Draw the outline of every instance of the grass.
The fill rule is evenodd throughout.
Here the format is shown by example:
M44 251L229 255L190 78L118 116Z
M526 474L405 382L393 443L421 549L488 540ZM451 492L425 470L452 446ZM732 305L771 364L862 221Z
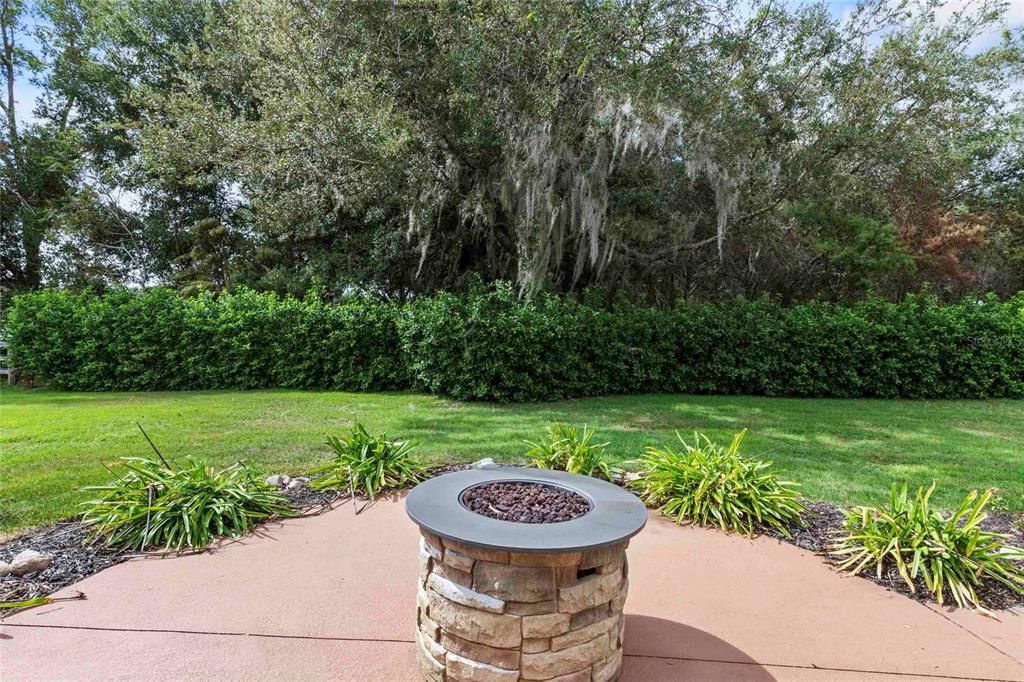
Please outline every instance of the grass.
M676 429L689 439L696 428L724 445L740 428L749 428L743 454L773 460L808 498L851 504L883 503L892 482L906 480L911 487L939 482L933 502L938 508L953 508L969 489L995 487L1007 509L1024 512L1024 401L931 401L821 400L723 396L620 396L528 405L461 403L419 394L276 391L153 393L70 393L12 388L0 390L0 533L8 533L73 516L90 493L78 491L81 486L107 483L113 476L105 469L123 456L150 454L134 423L139 420L166 456L198 455L219 466L242 459L270 473L299 473L328 462L332 452L323 443L327 434L348 430L356 418L370 431L419 440L417 455L426 462L471 461L488 455L499 460L524 460L527 439L536 440L550 423L558 420L595 427L613 462L637 458L647 444L674 444Z

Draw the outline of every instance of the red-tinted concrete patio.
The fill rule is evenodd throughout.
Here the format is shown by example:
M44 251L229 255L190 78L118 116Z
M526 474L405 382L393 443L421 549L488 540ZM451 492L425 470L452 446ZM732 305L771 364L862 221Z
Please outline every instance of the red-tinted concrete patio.
M0 623L0 677L4 680L64 679L79 680L415 680L418 673L413 646L418 530L406 517L400 499L378 503L357 516L347 504L319 517L290 521L267 529L261 536L229 544L214 553L168 559L135 560L104 571L64 591L84 591L88 600L60 603L18 614ZM748 540L710 530L679 527L655 516L630 547L630 580L623 680L931 680L954 679L1024 681L1024 614L1000 614L1001 623L964 610L952 613L922 605L862 580L837 575L815 555L767 538Z

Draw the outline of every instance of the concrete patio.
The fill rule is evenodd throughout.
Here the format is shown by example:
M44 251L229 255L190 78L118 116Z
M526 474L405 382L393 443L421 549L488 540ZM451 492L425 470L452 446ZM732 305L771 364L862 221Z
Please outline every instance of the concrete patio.
M62 593L84 592L88 600L58 603L14 615L0 623L0 677L4 680L413 680L418 677L413 639L416 590L418 530L405 515L401 498L376 503L357 516L347 504L321 516L274 524L255 537L227 544L215 552L178 558L133 560L86 579ZM768 538L749 540L712 530L680 527L653 515L646 529L631 543L623 681L687 680L1024 680L1024 614L1000 613L1000 622L974 613L926 606L857 578L839 576L813 554Z

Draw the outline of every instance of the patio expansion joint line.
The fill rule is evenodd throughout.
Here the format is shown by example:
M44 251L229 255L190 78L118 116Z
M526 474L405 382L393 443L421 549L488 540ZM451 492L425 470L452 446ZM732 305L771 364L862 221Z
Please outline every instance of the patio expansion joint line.
M385 643L413 644L415 640L409 639L400 639L357 637L343 637L308 635L297 635L266 633L257 633L222 631L211 631L153 628L125 628L101 626L85 626L15 623L7 623L0 620L0 626L19 628L33 628L133 633L156 634L176 634L208 636L248 637L282 639L322 641L378 642Z
M1006 656L1016 663L1024 666L1024 661L1018 659L1012 654L1002 649L994 643L990 641L986 638L974 632L974 631L950 617L942 611L937 609L930 604L924 604L925 607L944 618L946 620L985 644L996 651Z
M252 637L263 638L315 641L330 641L373 642L403 644L414 644L412 639L341 637L306 635L289 635L285 634L206 631L171 629L121 628L113 627L10 623L0 622L0 626L20 628L60 629L111 632L163 634L179 634L205 636ZM930 678L946 680L979 680L983 682L1020 682L1012 679L971 676L972 677L931 673L901 672L893 671L779 663L774 663L707 658L623 653L624 658L637 658L755 666L770 668L798 669Z
M644 658L660 660L671 660L752 666L768 668L798 669L858 673L938 679L949 680L963 680L987 682L1019 682L1019 680L973 676L948 675L937 673L924 673L837 667L811 664L806 665L752 661L742 661L708 658L624 653L623 658Z

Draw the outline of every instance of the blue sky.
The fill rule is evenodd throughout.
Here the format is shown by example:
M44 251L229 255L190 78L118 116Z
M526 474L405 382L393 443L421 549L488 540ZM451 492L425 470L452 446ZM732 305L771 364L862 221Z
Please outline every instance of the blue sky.
M38 88L28 81L27 77L23 76L17 81L15 90L16 106L19 121L27 122L33 119L32 110L36 99L40 92ZM1024 0L1010 0L1007 18L1007 24L1010 29L1024 27ZM856 6L856 1L834 1L826 3L833 15L840 18L846 15ZM969 0L953 0L944 4L938 11L939 18L947 17L956 11L974 3ZM994 31L976 43L973 49L982 49L995 43L998 39L999 31ZM23 45L31 50L36 51L38 47L29 35L22 35L21 40Z
M1008 0L1007 24L1009 28L1019 28L1024 26L1024 0ZM942 4L936 15L941 19L947 18L957 11L979 3L975 0L951 0ZM832 1L826 3L834 16L842 17L851 11L856 5L856 1ZM987 36L985 41L973 47L984 48L986 42L990 45L998 39L998 30Z

